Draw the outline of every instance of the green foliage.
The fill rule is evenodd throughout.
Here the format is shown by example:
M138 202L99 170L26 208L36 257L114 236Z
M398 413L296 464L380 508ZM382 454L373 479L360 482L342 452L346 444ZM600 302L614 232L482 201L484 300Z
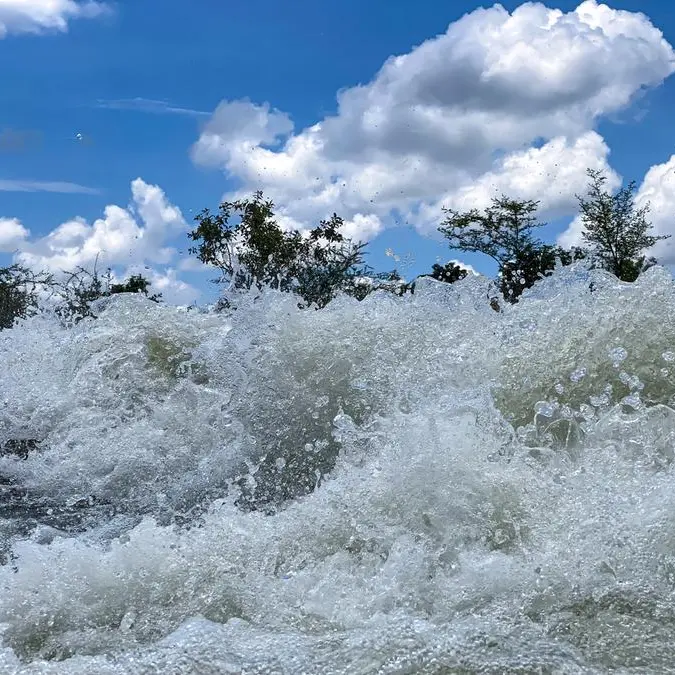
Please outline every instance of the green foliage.
M524 290L531 287L538 279L551 273L558 259L565 265L587 256L581 248L570 251L542 243L533 232L544 225L535 216L539 203L531 200L519 201L503 196L492 200L492 205L483 212L473 209L464 213L443 209L447 215L439 230L448 240L451 249L488 255L499 265L500 292L507 301L516 302Z
M37 312L38 298L37 292L40 288L51 283L51 276L45 273L35 273L24 267L15 264L8 267L0 268L0 330L12 327L17 319L26 318Z
M605 188L606 178L601 171L588 169L587 173L590 179L590 183L586 198L577 196L584 228L582 235L591 250L600 261L603 267L623 281L634 281L642 271L656 262L653 258L646 259L644 252L660 240L667 239L670 235L655 236L648 234L652 227L646 216L649 210L649 204L639 209L635 206L634 193L636 185L634 181L614 194L609 193Z
M469 272L453 262L449 262L442 266L438 264L433 264L431 274L421 275L434 278L434 279L448 283L453 283L465 278Z
M503 195L498 198L493 198L492 205L482 213L476 209L463 213L448 209L442 209L446 214L446 218L438 229L447 238L450 249L466 252L478 252L487 255L497 262L500 268L507 262L522 255L529 249L538 247L541 242L532 235L535 229L543 226L534 215L538 207L538 202L529 200L523 201L513 200Z
M149 295L149 289L151 285L151 282L140 274L130 276L125 282L118 284L110 284L109 289L109 295L112 295L122 293L141 293L146 296L151 300L155 302L160 302L161 294L157 294Z
M525 289L532 287L538 280L545 276L549 276L554 270L558 261L563 265L569 265L573 262L586 258L587 252L579 248L574 248L569 251L557 246L539 243L533 243L522 250L512 259L505 262L501 267L499 283L500 290L504 298L510 302L516 302Z
M417 278L424 277L430 277L446 283L454 283L466 277L468 273L467 270L452 262L449 262L444 265L433 264L431 273L419 275ZM414 294L416 286L416 279L409 283L400 283L396 291L398 295L403 295L407 292Z
M273 202L264 198L262 192L256 192L253 198L221 203L217 215L206 209L196 216L197 228L188 233L189 238L199 244L189 249L202 262L216 267L222 272L218 282L229 282L234 289L262 288L266 286L286 292L293 292L303 299L304 306L324 307L340 291L359 296L364 290L355 280L365 275L366 269L363 263L363 243L356 244L340 233L344 221L336 214L313 229L306 236L297 231L283 231L275 220ZM235 225L230 221L233 217L239 218Z
M140 274L133 275L121 283L112 283L112 272L109 268L104 276L99 275L95 267L92 273L80 266L76 271L69 273L65 282L58 284L58 292L62 300L56 307L56 314L67 323L76 323L87 317L96 318L92 310L91 306L94 301L120 293L141 293L154 302L161 302L161 294L149 295L150 281Z

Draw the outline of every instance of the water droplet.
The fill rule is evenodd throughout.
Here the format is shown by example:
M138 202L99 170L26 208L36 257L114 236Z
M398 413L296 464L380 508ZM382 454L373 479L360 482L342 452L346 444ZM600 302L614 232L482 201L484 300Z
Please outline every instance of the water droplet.
M580 382L587 374L587 369L584 367L582 367L577 369L570 374L570 380L575 383Z
M627 396L622 399L622 404L632 407L635 409L641 408L642 404L639 393L638 392L634 392Z
M130 611L125 614L120 623L119 629L123 631L127 631L131 629L134 625L136 621L136 615L134 611Z
M556 405L550 402L541 401L535 404L535 413L548 418L553 417L556 407Z
M605 393L598 395L589 397L590 404L596 407L602 407L609 404L610 400L609 396Z
M614 366L614 367L618 367L627 357L628 353L626 349L622 347L617 347L609 351L609 356Z

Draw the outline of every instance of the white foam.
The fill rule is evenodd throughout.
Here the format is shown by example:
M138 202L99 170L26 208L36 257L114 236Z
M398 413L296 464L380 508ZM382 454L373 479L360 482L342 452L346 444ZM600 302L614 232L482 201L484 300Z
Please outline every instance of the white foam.
M20 673L270 672L356 673L440 672L441 668L501 672L517 669L593 672L621 666L666 673L675 627L675 496L672 486L675 381L661 355L675 349L673 280L654 269L632 285L618 284L600 273L562 269L514 306L498 313L489 308L485 281L472 277L452 286L425 281L412 297L379 296L360 303L344 298L320 312L298 310L293 298L270 292L249 300L229 316L178 311L125 295L108 304L99 318L67 331L41 317L0 335L0 354L7 372L0 382L0 439L37 438L42 444L25 459L0 458L0 472L28 489L30 505L46 499L73 509L85 499L83 530L60 531L58 520L27 534L12 533L12 556L0 570L1 670ZM246 484L259 494L276 476L290 497L274 515L238 508L232 479L253 467ZM317 483L314 469L335 463L330 475L306 495L299 486ZM620 404L639 384L643 407ZM589 399L609 386L608 404L591 407ZM256 470L263 450L275 460ZM169 521L175 512L183 512L184 527ZM585 378L569 379L583 367ZM95 510L113 506L117 515Z

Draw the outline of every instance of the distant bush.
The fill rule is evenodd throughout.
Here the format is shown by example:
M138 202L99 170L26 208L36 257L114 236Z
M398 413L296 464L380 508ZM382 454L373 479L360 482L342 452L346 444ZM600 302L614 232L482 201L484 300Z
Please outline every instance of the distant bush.
M449 209L443 209L447 216L438 230L447 238L451 249L488 255L497 263L500 277L500 289L504 298L510 302L515 302L525 289L531 287L545 272L549 264L549 252L533 232L545 224L538 221L535 215L539 203L531 200L515 200L503 195L492 200L492 205L482 212L476 209L462 213Z
M524 290L533 286L539 279L552 273L558 261L565 266L588 257L591 265L599 265L624 281L633 281L645 270L658 262L653 258L647 258L645 252L660 240L667 239L669 235L654 236L649 233L653 225L645 218L650 206L637 209L634 202L634 182L612 195L604 189L606 179L601 172L589 169L587 173L591 180L586 197L578 197L583 227L582 238L587 248L568 249L543 243L533 232L544 225L535 216L540 202L529 200L514 200L505 195L493 199L491 205L483 211L475 209L462 213L445 208L446 218L438 229L448 239L449 248L466 252L482 253L492 258L498 265L499 287L505 300L516 303Z
M87 317L96 318L91 307L94 301L120 293L141 293L154 302L161 302L161 294L149 294L151 282L140 274L133 275L121 283L112 283L112 272L109 268L104 276L99 275L95 267L92 273L80 266L76 271L69 273L65 282L53 285L57 287L57 292L60 299L55 309L56 314L66 323L76 323Z
M36 313L38 306L38 293L40 289L53 283L51 275L44 273L36 273L17 264L0 268L0 330L12 327L17 319L24 319Z
M588 257L588 252L580 248L564 249L558 246L539 243L527 247L520 251L514 258L504 262L501 268L499 278L499 288L504 298L515 303L525 289L530 288L540 279L551 274L559 263L565 266Z
M76 323L86 317L94 317L91 304L96 300L120 293L140 293L158 303L161 299L161 294L150 294L149 290L151 282L140 274L136 274L119 283L113 283L111 270L101 277L95 269L92 273L82 267L66 275L66 281L57 281L53 275L45 272L36 273L20 265L14 265L0 268L0 330L10 328L14 325L17 319L24 319L36 314L40 308L40 299L45 300L45 306L51 306L56 315L66 324Z

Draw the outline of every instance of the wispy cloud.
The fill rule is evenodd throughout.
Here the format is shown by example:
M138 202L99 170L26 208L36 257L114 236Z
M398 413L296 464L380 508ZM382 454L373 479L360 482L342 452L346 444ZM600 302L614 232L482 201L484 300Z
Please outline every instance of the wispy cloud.
M73 194L84 194L97 195L102 193L100 189L83 186L75 183L60 181L44 181L22 180L0 179L0 192L43 192Z
M129 99L101 100L97 100L97 107L102 108L118 110L124 110L163 115L168 114L181 115L193 117L208 117L211 113L203 111L177 106L165 101L138 97Z

